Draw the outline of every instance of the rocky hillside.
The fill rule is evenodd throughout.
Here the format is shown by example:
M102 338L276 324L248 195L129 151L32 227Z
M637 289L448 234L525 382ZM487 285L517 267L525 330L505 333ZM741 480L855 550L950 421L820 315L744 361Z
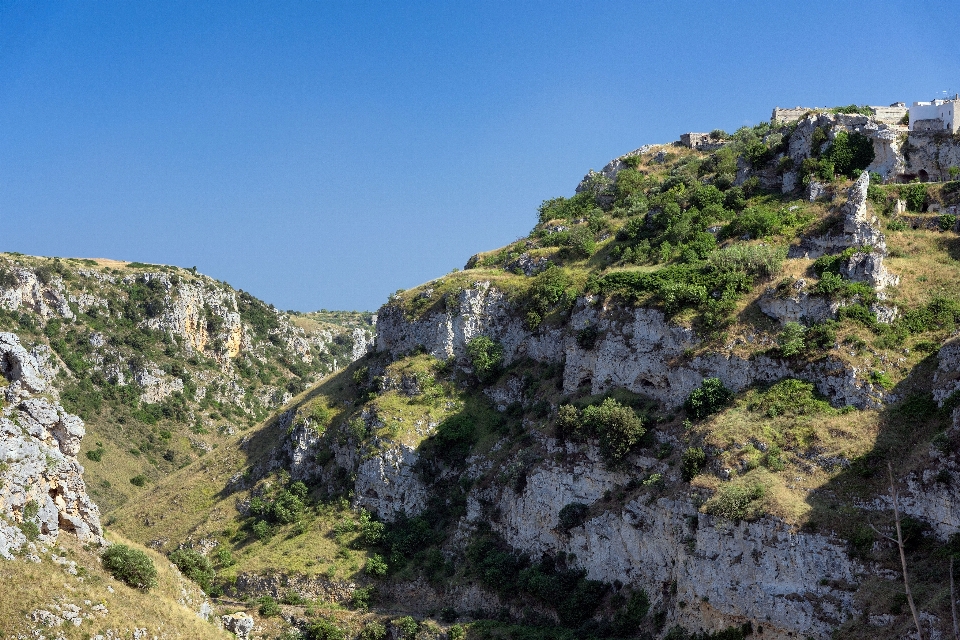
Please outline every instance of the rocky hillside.
M0 330L14 331L50 373L48 390L67 410L85 419L89 433L80 456L86 466L91 496L105 513L141 492L146 484L214 450L224 438L258 423L266 416L312 383L364 353L374 336L371 314L350 313L300 314L280 312L245 292L192 271L175 267L112 261L29 257L17 254L0 254Z
M96 415L125 434L141 423L147 445L119 455L157 460L143 494L112 509L108 528L177 559L188 551L206 568L195 576L225 614L242 602L255 619L252 637L365 638L648 638L733 640L747 638L947 638L953 633L949 567L960 550L958 360L960 252L956 213L960 182L897 182L914 176L947 177L960 144L939 134L909 133L848 109L811 112L795 123L712 133L709 148L693 149L676 144L643 146L586 175L571 196L545 200L529 236L500 249L474 255L464 269L392 297L379 311L374 349L312 387L290 387L272 411L242 369L270 370L257 355L283 348L285 337L245 346L258 326L240 299L220 306L240 320L200 324L208 337L191 342L163 310L131 320L143 332L161 326L191 368L190 416L181 432L150 425L141 412L165 402L103 400ZM155 458L167 442L206 435L217 449L170 460ZM37 328L35 349L77 376L62 345ZM100 391L122 387L107 358L83 357L104 379ZM307 334L332 316L273 316ZM244 402L224 402L222 377L236 371ZM183 358L155 347L158 380ZM171 290L196 282L179 270L165 273ZM79 378L62 386L62 399L82 398ZM897 537L899 527L912 599L907 599ZM202 405L213 392L220 405Z

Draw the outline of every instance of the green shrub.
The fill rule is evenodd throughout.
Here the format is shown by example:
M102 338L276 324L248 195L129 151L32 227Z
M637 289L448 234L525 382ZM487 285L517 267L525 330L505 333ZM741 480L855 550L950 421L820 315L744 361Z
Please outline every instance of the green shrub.
M925 206L928 197L927 186L922 183L917 182L900 186L900 197L904 200L909 211L922 212Z
M272 536L272 530L269 524L263 520L258 520L253 524L252 529L253 534L259 541L264 541L268 539Z
M701 386L693 391L684 404L686 411L695 419L702 419L720 410L729 403L734 395L723 384L719 378L706 378Z
M462 625L458 624L454 624L449 628L448 633L449 640L465 640L466 636L466 631Z
M881 387L886 390L893 388L894 384L893 380L887 372L879 371L872 371L870 374L870 379L872 383Z
M85 455L88 459L95 462L99 462L102 460L102 456L104 452L104 449L98 447L97 449L91 450L86 452Z
M381 577L387 574L388 568L387 564L379 554L373 554L366 562L365 570L367 574L376 577Z
M642 422L633 410L629 407L622 405L613 398L607 398L599 405L592 405L585 408L582 413L583 427L599 439L601 452L608 461L617 462L621 460L634 445L638 443L645 432Z
M787 322L784 328L777 337L780 352L783 357L792 357L803 353L806 347L804 339L807 329L797 322Z
M613 614L613 627L618 636L627 637L635 636L644 619L649 611L650 605L649 598L644 590L642 589L636 591L632 591L623 606Z
M736 483L732 482L722 484L718 490L704 505L704 510L708 513L731 520L738 521L755 517L759 515L756 502L764 496L765 492L764 486L757 482L744 481Z
M898 218L890 221L887 225L887 229L891 231L898 232L906 230L908 227L907 223L903 220Z
M375 588L372 584L368 586L360 588L356 588L351 596L351 604L357 609L363 611L367 611L369 608L375 594Z
M209 559L194 549L186 548L182 548L172 552L169 557L171 561L184 575L198 584L204 591L208 593L215 577L215 572Z
M273 596L265 595L259 599L259 605L258 612L261 617L274 617L279 616L281 612L280 605Z
M393 625L403 639L411 639L415 637L418 628L418 624L415 619L410 616L405 616L393 621Z
M498 374L503 361L503 346L486 336L479 335L470 340L467 345L467 354L477 376L483 381L490 380Z
M567 533L572 529L583 524L589 512L589 506L582 503L574 502L564 506L560 511L558 515L558 524L560 529Z
M938 225L941 231L949 231L953 230L956 226L957 222L957 217L954 215L947 214L943 214L938 217Z
M769 278L779 273L787 253L785 248L766 245L748 245L736 244L726 248L711 252L707 259L716 268L721 271L746 273L755 278Z
M580 411L574 406L570 404L560 405L557 412L556 433L558 438L575 437L580 433L583 425Z
M689 447L683 453L681 457L681 474L684 481L689 482L705 468L707 460L706 455L703 449L699 447Z
M139 487L143 487L146 485L147 481L146 477L142 473L130 478L130 483L135 486Z
M829 403L817 397L812 383L789 378L775 384L748 404L748 409L766 414L768 417L814 415L834 411Z
M387 636L387 631L384 625L379 622L374 621L366 624L357 636L358 640L385 640Z
M831 145L824 154L824 158L833 163L836 173L850 177L857 170L863 171L873 162L875 155L872 139L862 134L840 131L836 135Z
M346 640L347 636L346 632L331 621L326 619L321 618L310 623L307 628L306 633L307 640Z
M113 544L103 551L101 559L105 569L117 579L132 587L145 591L157 586L157 570L152 560L142 551L120 544Z

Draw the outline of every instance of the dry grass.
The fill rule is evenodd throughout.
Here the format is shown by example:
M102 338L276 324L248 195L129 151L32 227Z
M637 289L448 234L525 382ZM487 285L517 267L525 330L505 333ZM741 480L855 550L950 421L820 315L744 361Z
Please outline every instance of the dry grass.
M121 632L121 637L129 637L134 628L147 628L149 637L195 639L232 637L211 623L200 619L193 609L180 602L192 602L198 608L204 597L198 588L180 575L165 558L150 550L143 550L153 559L158 571L158 587L145 594L116 580L102 569L97 550L85 548L72 535L60 535L59 544L48 548L52 553L42 554L42 563L35 564L21 558L11 561L0 561L0 581L16 587L0 600L0 623L5 634L14 638L19 634L29 634L34 627L70 640L87 638L110 629ZM62 607L68 604L76 605L92 617L78 626L68 623L49 630L43 624L29 620L32 611L42 609L57 614L56 605ZM78 575L74 576L49 558L54 554L76 562ZM109 610L105 616L91 610L96 604L102 604ZM112 535L113 541L129 543Z

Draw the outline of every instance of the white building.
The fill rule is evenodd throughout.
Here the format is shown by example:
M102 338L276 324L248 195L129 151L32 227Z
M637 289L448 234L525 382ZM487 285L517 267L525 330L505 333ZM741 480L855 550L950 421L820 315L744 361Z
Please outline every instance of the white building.
M909 127L910 131L917 130L942 131L956 134L960 126L960 94L952 99L937 99L930 102L914 102L909 109Z

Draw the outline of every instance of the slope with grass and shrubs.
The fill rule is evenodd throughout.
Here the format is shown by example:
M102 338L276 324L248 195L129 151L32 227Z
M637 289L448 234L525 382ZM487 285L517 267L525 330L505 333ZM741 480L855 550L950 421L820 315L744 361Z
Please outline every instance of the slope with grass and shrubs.
M847 108L782 125L765 124L714 137L726 142L709 151L659 144L628 153L584 178L573 195L545 200L528 237L471 258L464 269L394 295L379 312L375 350L285 401L253 429L222 436L215 456L197 456L168 476L146 481L143 498L114 509L109 527L163 554L216 600L220 614L242 607L272 636L320 638L708 638L787 637L900 638L912 632L897 549L887 464L895 477L910 587L928 635L951 633L948 561L960 552L955 496L959 351L952 342L960 317L954 284L960 276L960 241L945 212L960 200L956 182L897 184L891 168L872 157L869 116Z

